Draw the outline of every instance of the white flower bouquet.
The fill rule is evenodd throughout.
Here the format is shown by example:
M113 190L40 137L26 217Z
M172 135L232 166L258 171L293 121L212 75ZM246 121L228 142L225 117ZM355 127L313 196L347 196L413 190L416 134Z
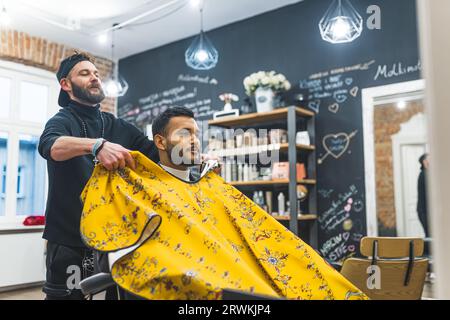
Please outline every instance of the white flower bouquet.
M276 92L287 91L291 89L291 85L290 83L283 74L278 74L274 71L266 72L268 71L259 71L261 72L254 73L249 76L245 78L243 83L245 88L246 94L250 96L254 95L257 89L261 87L265 88L269 88Z

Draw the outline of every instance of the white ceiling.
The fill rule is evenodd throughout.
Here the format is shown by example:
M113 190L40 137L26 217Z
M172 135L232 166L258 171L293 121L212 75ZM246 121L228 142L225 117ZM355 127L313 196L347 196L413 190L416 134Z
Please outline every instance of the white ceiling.
M10 28L26 32L34 36L40 36L52 41L83 49L100 56L111 58L111 41L101 45L98 39L98 35L111 28L114 23L123 23L140 15L146 16L131 23L119 30L115 31L115 58L122 58L157 47L197 34L200 27L200 18L199 9L192 4L192 0L74 0L70 1L56 0L2 0L12 20ZM241 20L288 5L299 2L304 0L206 0L204 8L204 22L205 30L209 30ZM69 24L80 29L69 29Z

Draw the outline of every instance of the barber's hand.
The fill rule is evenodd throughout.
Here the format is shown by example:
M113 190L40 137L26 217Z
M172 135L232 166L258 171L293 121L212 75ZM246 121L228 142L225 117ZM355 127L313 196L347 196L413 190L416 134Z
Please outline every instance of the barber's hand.
M220 160L221 159L217 156L208 154L201 154L201 161L204 162L208 161L209 160L215 160L219 162Z
M220 164L219 162L219 166L214 169L213 168L213 172L217 174L217 175L221 175L222 169L221 165Z
M119 169L123 169L127 166L134 170L135 168L135 163L134 159L131 155L129 150L125 148L120 145L109 142L105 142L103 147L98 154L97 158L102 165L109 171L111 171Z
M217 161L220 165L220 158L217 156L206 154L201 154L201 159L202 163L207 161L209 160L213 160ZM216 174L220 175L221 173L221 165L213 170Z

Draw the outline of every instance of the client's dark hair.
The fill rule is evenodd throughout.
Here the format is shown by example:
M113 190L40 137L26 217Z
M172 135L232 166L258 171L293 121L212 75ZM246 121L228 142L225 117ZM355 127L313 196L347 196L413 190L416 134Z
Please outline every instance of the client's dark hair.
M183 107L171 107L159 115L157 117L153 122L152 126L152 130L153 136L158 135L166 136L166 128L171 118L178 117L183 117L194 118L194 113L190 109Z

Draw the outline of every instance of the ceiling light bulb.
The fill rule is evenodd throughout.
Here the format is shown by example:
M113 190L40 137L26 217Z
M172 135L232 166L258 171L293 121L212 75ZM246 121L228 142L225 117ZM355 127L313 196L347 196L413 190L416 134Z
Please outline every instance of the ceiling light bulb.
M115 97L118 95L119 89L117 83L114 81L112 80L108 82L105 87L107 95L107 96L111 97Z
M196 8L200 7L201 1L203 0L190 0L191 5Z
M101 44L106 44L108 40L108 37L106 33L99 35L98 38L98 42Z
M342 17L337 17L337 18L333 25L332 30L333 36L337 39L341 39L347 37L350 31L350 25L348 21Z
M116 79L116 77L111 78L103 83L103 86L106 96L109 97L115 98L124 96L127 92L129 87L128 83L124 80L124 78L119 75Z
M99 40L97 41L101 44L106 44L108 41L108 36L105 32L104 34L100 34L97 39Z
M405 101L400 101L397 105L398 109L403 110L405 109L407 105Z
M200 62L205 62L208 58L208 54L205 50L201 49L196 53L196 59Z

